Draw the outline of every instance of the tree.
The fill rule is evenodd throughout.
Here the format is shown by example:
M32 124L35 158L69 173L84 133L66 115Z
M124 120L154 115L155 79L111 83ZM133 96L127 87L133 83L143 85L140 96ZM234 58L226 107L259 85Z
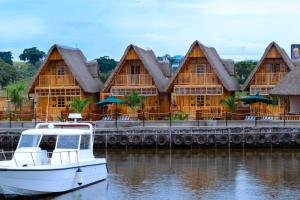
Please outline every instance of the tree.
M19 55L20 60L27 61L33 65L34 65L38 62L42 60L45 56L46 55L45 52L38 50L37 47L31 47L33 48L24 49L23 53Z
M236 107L236 105L235 96L228 96L225 98L220 100L220 104L226 106L231 113L235 111Z
M82 113L85 108L91 101L91 99L89 98L85 99L75 98L75 100L74 98L70 104L71 108L71 109L78 113Z
M6 52L0 52L0 59L1 59L5 62L11 65L13 64L12 58L13 60L12 52L8 51Z
M117 61L113 59L108 56L104 56L97 59L97 60L101 74L100 75L100 79L105 82L111 73L113 69L114 70L118 63Z
M117 61L113 59L108 56L104 56L97 59L97 61L101 72L109 72L113 70L117 65L118 63Z
M129 107L133 110L135 110L140 107L140 108L144 109L146 100L146 97L142 96L141 96L136 92L135 91L126 96L125 97L126 102Z
M25 98L21 95L24 93L25 89L26 88L24 83L20 82L16 83L12 83L7 86L7 91L9 98L10 96L11 102L14 104L15 108L15 112L17 108L21 109L22 104Z
M9 82L12 82L16 80L16 68L13 66L8 64L2 60L0 58L0 84L1 88L2 88L8 85Z
M257 63L256 61L251 61L252 60L248 61L242 61L235 63L235 66L237 75L237 79L239 83L239 84L243 84L250 74L255 67Z

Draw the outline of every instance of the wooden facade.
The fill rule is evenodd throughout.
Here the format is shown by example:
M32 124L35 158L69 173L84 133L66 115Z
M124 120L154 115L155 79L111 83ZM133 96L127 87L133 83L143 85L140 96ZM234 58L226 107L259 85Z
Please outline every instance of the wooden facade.
M169 101L168 96L162 89L164 88L168 78L163 74L162 68L162 63L158 62L154 54L151 50L144 50L138 47L133 45L129 45L126 50L121 60L116 68L106 83L102 94L101 95L101 99L105 99L109 96L114 96L119 98L124 99L126 95L130 95L132 92L136 92L140 95L146 97L146 102L144 112L151 115L152 114L154 118L159 118L159 113L169 112ZM119 108L121 113L129 115L134 114L126 105L121 105ZM154 76L158 76L156 78L163 79L167 79L158 81ZM114 108L110 108L109 112L112 113Z
M36 103L35 106L35 112L38 119L43 120L56 120L61 117L63 112L71 111L69 105L74 98L84 99L88 97L93 100L90 105L84 112L88 113L98 109L93 104L99 100L99 92L87 91L87 89L82 87L79 81L75 78L74 70L80 70L79 63L71 67L69 66L73 64L72 59L76 58L77 56L82 57L82 53L77 49L71 49L54 45L50 50L46 59L40 68L35 77L31 85L29 90L29 94L34 97ZM90 74L87 75L91 79L96 79ZM62 55L66 53L66 60ZM68 58L68 64L65 62ZM81 67L88 68L87 66L83 66ZM95 84L99 86L100 91L100 84ZM86 71L83 70L82 73L85 73ZM72 56L69 55L70 51Z
M256 67L250 75L245 84L248 91L249 91L250 95L254 95L258 94L263 95L270 97L270 92L278 83L293 67L292 63L282 48L281 48L273 41L267 48L263 56L259 62ZM250 112L253 114L260 112L262 116L263 115L276 115L283 114L284 109L283 108L283 102L281 102L281 99L278 99L278 105L274 105L256 104L250 105Z
M196 118L196 113L200 113L200 118L209 119L218 119L223 118L227 108L219 104L221 99L233 94L234 90L238 89L236 81L229 74L221 60L216 54L214 49L206 47L197 41L192 44L192 45L183 62L174 76L169 85L168 90L171 94L171 102L172 112L181 112L189 114L190 118ZM224 81L233 82L233 89L224 87ZM218 73L226 74L226 77L221 80Z

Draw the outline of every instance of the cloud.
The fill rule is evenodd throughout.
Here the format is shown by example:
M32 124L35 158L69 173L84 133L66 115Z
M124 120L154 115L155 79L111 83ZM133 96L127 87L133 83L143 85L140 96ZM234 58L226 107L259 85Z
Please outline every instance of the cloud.
M7 16L0 16L0 25L1 23L0 30L1 40L7 39L5 40L13 39L11 40L27 39L35 37L44 33L46 28L42 21L38 18L34 17L22 16L17 16L13 17Z

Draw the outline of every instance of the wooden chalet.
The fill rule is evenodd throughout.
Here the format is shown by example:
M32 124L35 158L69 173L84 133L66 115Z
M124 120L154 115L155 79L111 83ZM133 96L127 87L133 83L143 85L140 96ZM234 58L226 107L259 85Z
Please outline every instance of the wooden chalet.
M210 47L205 46L198 41L195 41L191 46L186 55L183 61L172 78L166 90L171 93L171 106L173 112L181 112L188 113L191 118L195 118L197 113L197 118L210 119L220 119L224 116L226 109L224 106L220 105L220 100L234 93L234 91L239 90L239 86L235 77L234 61L230 60L221 59L215 49Z
M87 61L82 52L76 48L65 47L55 44L50 49L45 60L40 67L33 79L29 87L29 95L35 98L36 103L35 110L37 118L44 121L48 116L48 120L56 120L64 111L69 109L69 103L75 98L85 98L89 97L93 100L86 111L90 113L97 109L97 106L93 103L99 100L99 93L103 86L99 78L99 69L97 61Z
M144 112L149 113L165 113L169 112L169 95L164 91L171 75L171 70L170 66L168 62L162 62L158 61L153 51L151 50L145 50L134 45L129 45L126 49L119 63L110 76L106 82L103 90L101 95L101 99L107 98L109 96L114 96L119 98L124 99L125 96L130 94L134 91L143 96L147 96ZM130 110L127 106L122 106L122 113L132 114ZM158 115L154 115L155 118L159 117Z
M300 118L300 67L300 63L298 62L299 63L295 63L295 68L292 70L278 82L276 86L270 91L270 95L277 96L281 101L286 102L281 106L285 106L285 114L288 115L285 119L292 120L299 120Z
M270 91L273 89L288 72L295 68L295 67L291 60L287 54L284 49L274 42L271 42L266 49L262 57L247 79L244 84L244 90L249 91L250 95L253 95L257 94L269 96ZM258 104L250 105L250 112L253 113L261 112L263 116L264 115L277 115L283 112L283 106L281 101L279 100L277 106L273 105L260 105Z

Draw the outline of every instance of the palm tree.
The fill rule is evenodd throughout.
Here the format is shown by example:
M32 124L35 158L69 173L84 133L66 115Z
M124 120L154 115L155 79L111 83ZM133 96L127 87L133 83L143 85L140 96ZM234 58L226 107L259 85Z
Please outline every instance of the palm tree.
M70 105L72 109L73 110L78 113L81 113L82 115L82 113L85 108L91 101L91 99L89 98L86 99L74 98L70 104Z
M220 100L220 104L226 106L231 113L235 111L236 107L236 101L235 96L228 96L225 98Z
M144 109L146 100L146 97L142 96L140 96L137 92L133 91L133 92L126 96L125 97L126 102L129 107L133 110L135 110L140 107L140 108Z
M126 96L125 95L125 100L127 104L132 111L132 112L136 113L136 111L139 107L140 108L144 111L145 106L146 102L146 99L148 99L144 96L140 96L137 92L133 91L133 92Z
M12 83L7 86L7 91L9 98L10 96L11 102L14 104L15 108L15 112L17 108L21 109L22 104L25 98L22 95L22 94L25 90L25 84L21 82L17 82L19 83Z

